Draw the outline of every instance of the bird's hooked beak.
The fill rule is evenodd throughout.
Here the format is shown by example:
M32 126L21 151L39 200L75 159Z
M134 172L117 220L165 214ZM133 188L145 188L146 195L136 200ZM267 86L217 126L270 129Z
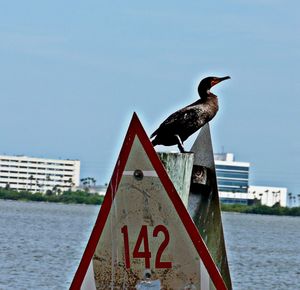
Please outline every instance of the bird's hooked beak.
M211 87L212 87L217 84L225 80L230 79L230 76L224 76L226 77L216 78L211 81Z

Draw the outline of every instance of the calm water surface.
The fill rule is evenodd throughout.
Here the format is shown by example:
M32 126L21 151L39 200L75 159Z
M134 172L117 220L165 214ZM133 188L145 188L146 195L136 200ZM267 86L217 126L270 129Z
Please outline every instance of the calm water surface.
M0 289L68 289L85 247L99 210L99 206L75 205L6 201L0 200ZM300 289L300 218L269 216L223 213L223 220L228 256L234 289L248 290L281 289Z

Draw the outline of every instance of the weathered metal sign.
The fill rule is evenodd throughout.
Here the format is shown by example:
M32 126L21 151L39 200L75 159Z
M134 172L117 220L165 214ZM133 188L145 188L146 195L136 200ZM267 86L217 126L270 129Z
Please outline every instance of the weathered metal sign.
M134 114L126 136L110 183L102 206L87 246L75 276L71 285L71 289L190 289L226 289L224 282L195 225L191 219L150 142L135 113Z
M230 273L227 258L222 222L216 174L214 161L214 157L211 139L209 124L206 124L201 130L191 149L194 154L194 164L188 206L188 210L202 237L214 261L220 272L228 290L232 289Z

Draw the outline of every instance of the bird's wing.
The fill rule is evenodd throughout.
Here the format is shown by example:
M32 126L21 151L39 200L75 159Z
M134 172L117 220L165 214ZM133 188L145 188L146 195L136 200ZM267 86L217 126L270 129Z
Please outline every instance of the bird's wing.
M169 116L159 127L157 130L152 133L151 138L155 136L159 133L166 131L169 133L173 133L176 134L176 131L180 130L182 126L183 127L187 128L185 127L193 126L196 119L199 119L199 113L202 114L202 112L196 111L194 107L191 105L177 111ZM199 107L198 110L202 110Z

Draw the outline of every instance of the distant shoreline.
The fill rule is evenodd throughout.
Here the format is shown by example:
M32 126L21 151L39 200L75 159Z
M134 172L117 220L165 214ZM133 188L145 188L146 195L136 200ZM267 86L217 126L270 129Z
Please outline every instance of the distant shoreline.
M9 200L35 201L47 202L51 202L71 204L85 204L98 205L102 204L104 197L84 191L66 191L60 194L45 194L37 192L38 193L32 193L28 191L22 191L20 192L8 189L0 189L0 199Z
M60 194L52 194L32 193L28 191L22 191L20 192L8 189L0 189L0 199L7 200L33 201L48 202L62 203L69 204L80 204L101 205L103 201L104 197L84 191L67 191ZM221 210L224 212L229 212L246 213L255 214L287 216L300 216L300 207L296 207L292 208L281 207L277 205L272 207L261 205L255 205L251 206L234 204L230 205L226 204L221 204Z
M300 207L286 208L288 207L282 207L278 205L272 206L274 207L270 207L263 205L252 205L252 206L233 204L232 205L226 204L221 204L221 210L224 212L235 212L240 213L257 214L268 215L289 216L300 216Z

